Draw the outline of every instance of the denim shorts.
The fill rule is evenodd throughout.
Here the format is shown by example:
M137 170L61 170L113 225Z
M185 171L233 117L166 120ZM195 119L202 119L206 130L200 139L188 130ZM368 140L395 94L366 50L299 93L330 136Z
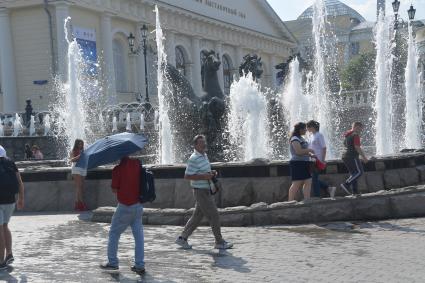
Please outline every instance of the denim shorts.
M86 170L82 168L73 166L71 170L72 175L80 175L84 177L87 176L87 170Z
M9 223L11 217L14 211L15 207L15 203L11 203L13 204L0 204L0 225L6 224Z

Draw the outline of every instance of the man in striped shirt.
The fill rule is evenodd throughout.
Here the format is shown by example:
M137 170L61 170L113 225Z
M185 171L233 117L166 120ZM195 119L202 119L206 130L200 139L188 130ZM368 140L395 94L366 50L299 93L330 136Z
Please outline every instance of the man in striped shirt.
M176 243L184 249L190 249L193 247L188 243L187 239L200 224L204 216L208 219L215 238L215 249L227 249L232 248L233 244L225 241L222 237L219 216L215 201L211 193L211 186L213 186L211 179L218 173L211 169L211 165L205 152L207 148L205 136L199 135L193 139L194 148L194 152L188 160L187 166L184 178L191 181L190 182L196 202L194 211L191 217L186 224L181 236L177 238Z

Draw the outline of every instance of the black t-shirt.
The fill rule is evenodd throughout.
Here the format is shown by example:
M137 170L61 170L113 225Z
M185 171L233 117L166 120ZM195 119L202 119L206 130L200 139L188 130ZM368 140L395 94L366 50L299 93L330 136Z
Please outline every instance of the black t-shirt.
M5 158L0 158L0 204L8 204L15 203L16 199L16 195L19 191L18 180L15 173L19 171L16 165L12 160Z

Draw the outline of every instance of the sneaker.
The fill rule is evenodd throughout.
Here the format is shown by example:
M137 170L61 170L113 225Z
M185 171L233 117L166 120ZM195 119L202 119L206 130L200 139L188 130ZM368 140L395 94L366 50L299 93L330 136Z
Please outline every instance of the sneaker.
M0 270L6 270L8 268L8 264L7 266L6 262L4 262L0 264Z
M108 263L104 263L106 264L100 264L99 267L104 270L110 271L114 271L119 270L119 267L117 266L112 265Z
M10 254L6 256L5 261L6 265L9 265L13 263L14 262L14 258L12 254Z
M343 183L343 184L340 185L341 189L343 189L346 193L347 195L351 195L352 193L351 194L346 186L347 185Z
M330 198L334 198L335 196L336 187L330 187L328 188L329 192Z
M143 275L146 271L144 267L140 267L132 266L131 268L131 272L132 271L138 274L139 275Z
M229 242L224 241L221 243L216 243L215 245L215 249L231 249L233 246L233 244Z
M181 248L186 249L191 249L192 247L193 246L189 244L188 241L183 238L184 237L179 236L176 240L175 243L181 247Z

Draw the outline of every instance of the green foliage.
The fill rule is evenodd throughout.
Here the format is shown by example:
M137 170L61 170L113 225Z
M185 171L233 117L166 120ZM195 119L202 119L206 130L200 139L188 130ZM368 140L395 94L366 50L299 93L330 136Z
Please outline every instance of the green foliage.
M356 90L367 89L371 87L375 73L375 64L376 54L372 52L368 53L363 53L353 58L343 69L340 76L341 80L341 85L343 90Z

